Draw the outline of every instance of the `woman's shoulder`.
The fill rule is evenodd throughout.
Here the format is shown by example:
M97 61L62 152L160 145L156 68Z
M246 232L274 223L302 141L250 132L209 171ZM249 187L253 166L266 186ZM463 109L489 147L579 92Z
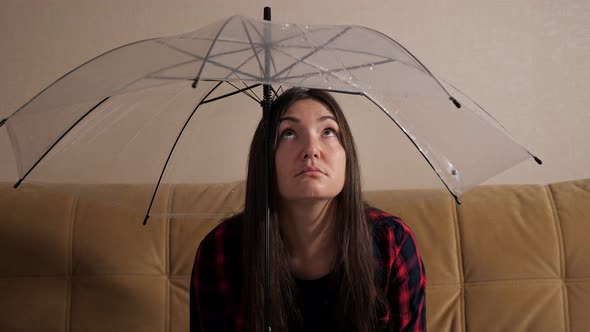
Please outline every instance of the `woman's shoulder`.
M238 245L241 241L242 237L243 217L243 213L238 213L223 220L208 233L203 239L200 244L200 246L218 246L220 243Z
M386 242L393 242L400 244L405 241L408 237L413 238L413 233L406 223L400 218L392 214L371 206L367 206L366 211L369 222L372 226L373 237L379 240L382 240Z
M370 223L375 227L379 228L386 227L400 228L405 229L409 229L405 223L401 218L394 215L388 212L384 211L372 206L367 205L365 209L368 218Z

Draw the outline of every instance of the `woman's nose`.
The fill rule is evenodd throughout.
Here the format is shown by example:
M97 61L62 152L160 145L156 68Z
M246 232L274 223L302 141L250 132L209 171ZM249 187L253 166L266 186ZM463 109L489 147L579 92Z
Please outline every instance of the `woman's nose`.
M309 152L311 153L307 153L304 155L304 159L311 159L313 156L313 159L317 159L318 158L318 154L314 152Z
M303 156L304 159L315 159L319 158L320 151L319 150L317 139L310 136L308 136L304 143Z

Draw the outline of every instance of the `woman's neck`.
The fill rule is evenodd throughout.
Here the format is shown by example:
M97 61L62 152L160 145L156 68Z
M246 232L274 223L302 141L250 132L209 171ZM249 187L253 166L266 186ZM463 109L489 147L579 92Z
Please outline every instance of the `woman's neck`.
M308 201L284 202L279 213L279 220L282 236L287 246L289 254L289 265L294 276L303 279L316 279L327 274L332 270L337 251L337 241L335 213L336 206L333 200L326 201Z

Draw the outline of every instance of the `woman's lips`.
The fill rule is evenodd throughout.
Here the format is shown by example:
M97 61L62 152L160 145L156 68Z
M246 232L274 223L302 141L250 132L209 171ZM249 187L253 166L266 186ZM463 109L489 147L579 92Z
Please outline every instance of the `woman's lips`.
M315 175L322 175L326 174L319 168L315 167L305 167L302 171L297 174L298 175L310 175L308 176Z

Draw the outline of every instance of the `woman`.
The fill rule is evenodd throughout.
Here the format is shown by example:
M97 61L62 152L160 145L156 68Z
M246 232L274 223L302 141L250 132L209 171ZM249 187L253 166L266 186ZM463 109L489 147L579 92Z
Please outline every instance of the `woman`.
M351 132L340 107L332 96L320 90L293 88L286 91L273 102L270 116L271 138L275 145L270 157L274 162L270 169L271 211L271 326L273 331L425 331L425 279L424 268L412 233L400 219L371 207L362 200L359 165ZM264 201L260 194L265 175L263 126L260 122L252 140L249 157L245 207L243 212L224 221L206 236L197 250L191 283L190 298L191 331L263 331L264 251Z

